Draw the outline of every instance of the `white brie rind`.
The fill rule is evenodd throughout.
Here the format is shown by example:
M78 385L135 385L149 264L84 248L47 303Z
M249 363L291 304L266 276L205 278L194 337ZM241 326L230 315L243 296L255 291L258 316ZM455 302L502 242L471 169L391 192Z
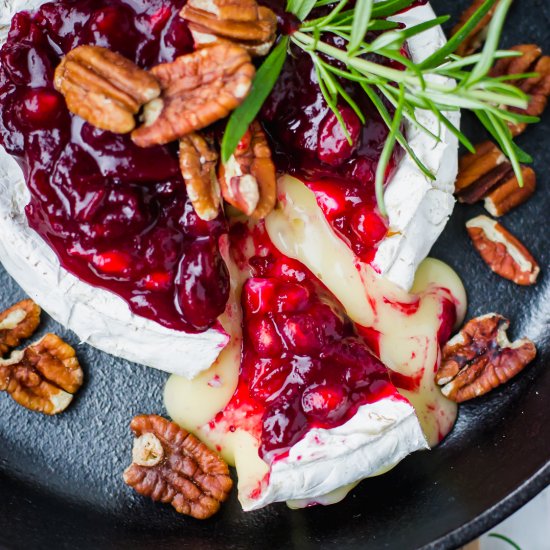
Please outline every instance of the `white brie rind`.
M361 406L353 417L343 425L330 429L313 429L301 440L291 448L287 457L275 461L259 495L254 493L254 499L240 491L239 499L245 511L255 510L274 502L300 500L313 503L320 497L359 480L382 473L395 465L412 452L428 447L413 407L404 399L386 398L377 402Z
M111 354L141 364L191 379L210 367L229 340L229 336L221 331L212 329L200 334L190 334L165 328L157 323L132 313L125 301L113 293L93 286L81 281L61 267L55 253L28 225L24 209L30 198L20 167L0 146L0 260L5 268L29 296L57 321L77 334L82 341ZM13 15L22 10L32 11L50 0L0 0L0 45L5 39Z
M29 296L57 321L75 332L82 341L109 353L141 364L190 378L210 367L228 341L228 334L212 329L200 334L188 334L166 328L154 322L132 313L124 300L111 292L94 287L80 280L62 268L55 253L28 224L24 209L30 198L21 170L16 162L0 146L0 260L5 268Z
M384 198L388 214L392 236L382 240L372 265L383 275L406 290L410 289L417 268L443 230L456 202L453 197L454 185L458 169L458 140L447 127L441 125L433 113L417 109L415 114L418 121L441 140L436 140L406 119L405 126L405 135L410 146L418 157L434 176L435 180L427 178L408 154L402 160L387 186ZM440 48L447 41L441 27L435 27L411 38L407 42L412 60L418 64ZM410 27L436 17L430 5L425 4L406 11L393 19ZM458 128L461 113L454 111L443 113ZM451 79L437 78L441 84L451 84Z

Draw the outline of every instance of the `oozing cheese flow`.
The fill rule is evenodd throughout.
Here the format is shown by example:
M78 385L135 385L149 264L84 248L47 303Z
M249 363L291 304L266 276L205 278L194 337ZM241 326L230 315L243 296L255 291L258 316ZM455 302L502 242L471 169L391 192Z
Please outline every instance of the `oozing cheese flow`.
M443 397L433 381L439 358L438 332L444 308L451 303L457 312L457 324L463 320L466 304L465 291L457 275L448 266L437 260L427 259L419 266L411 294L381 277L369 266L359 263L353 254L333 232L319 208L312 192L297 179L285 175L279 182L279 208L266 219L266 229L274 245L285 255L300 261L314 273L342 303L352 320L380 337L372 340L382 360L392 370L392 381L414 406L425 436L430 446L436 445L451 429L456 417L456 405ZM219 427L213 420L231 399L237 386L240 363L241 338L238 327L239 318L233 318L233 324L226 319L225 328L233 336L232 341L212 367L191 381L173 375L166 385L165 402L169 415L182 426L197 434L213 448L217 449L228 462L236 466L239 479L239 497L245 508L251 509L259 484L269 471L269 466L258 456L258 442L254 437L245 417L228 431ZM312 502L327 504L341 500L354 485L336 491L293 503L292 506L302 506ZM396 464L390 463L371 475L382 473Z

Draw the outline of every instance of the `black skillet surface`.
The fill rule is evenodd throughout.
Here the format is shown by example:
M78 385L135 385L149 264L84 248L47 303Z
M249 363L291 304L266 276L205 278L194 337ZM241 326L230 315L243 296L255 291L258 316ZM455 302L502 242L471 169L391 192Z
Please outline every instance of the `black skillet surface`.
M249 514L243 514L234 493L217 517L204 523L179 516L169 507L140 498L124 485L121 475L130 458L131 439L127 423L137 413L165 413L162 396L166 375L110 356L78 343L77 338L45 316L40 332L55 331L76 346L86 374L86 384L67 412L51 419L22 409L6 395L0 395L0 546L6 548L155 549L190 548L201 550L264 548L269 549L356 548L454 548L495 525L550 483L550 371L547 366L550 360L550 250L547 239L550 205L550 177L547 173L550 111L539 126L530 129L519 141L533 154L540 184L535 198L505 217L504 223L525 241L544 269L539 283L533 288L520 288L490 273L473 250L464 231L464 221L483 211L480 207L458 207L432 254L453 266L465 282L470 300L469 317L494 310L512 319L512 335L532 337L539 350L538 359L512 382L482 398L461 406L456 428L438 449L410 456L389 474L363 482L342 504L291 512L283 503ZM534 41L550 54L550 2L546 0L524 0L514 5L504 38L505 46ZM18 285L0 268L0 305L3 309L24 296ZM469 2L434 1L436 11L455 14ZM467 120L474 133L480 131Z

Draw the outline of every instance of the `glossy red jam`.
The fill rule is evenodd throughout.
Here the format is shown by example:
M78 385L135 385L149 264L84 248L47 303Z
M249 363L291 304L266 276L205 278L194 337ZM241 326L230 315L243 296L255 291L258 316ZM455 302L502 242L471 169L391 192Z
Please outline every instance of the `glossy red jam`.
M284 454L313 427L329 428L341 425L353 416L360 405L373 402L396 392L389 380L387 368L373 355L340 304L303 264L279 253L271 244L260 225L253 233L256 255L248 259L240 258L241 268L246 260L254 276L246 281L242 293L243 319L243 346L239 387L230 405L219 420L231 421L231 410L246 411L260 415L260 456L269 462ZM232 227L231 237L236 249L245 249L244 242L248 235L243 225Z
M53 72L63 54L81 44L95 44L115 50L146 68L193 50L189 29L177 15L186 0L63 0L46 4L33 14L21 13L14 18L8 40L0 52L0 143L21 162L32 197L26 212L31 226L53 247L65 268L93 285L109 289L125 299L134 312L171 328L193 332L207 329L224 309L229 289L228 273L218 251L218 237L227 230L224 219L203 223L193 212L179 172L175 145L140 150L126 137L99 130L68 113L63 98L52 87ZM331 225L363 261L370 261L388 228L376 210L373 187L374 173L387 132L375 109L356 85L348 85L348 93L356 99L367 119L364 126L349 105L339 105L351 142L322 98L309 56L294 50L261 116L273 139L278 168L298 174L307 180ZM281 3L271 2L279 15L280 32L292 33L298 21L283 12ZM335 37L329 39L337 46L342 46Z
M8 40L0 51L0 143L17 158L24 170L31 196L27 214L30 224L56 251L65 268L91 284L111 290L126 300L135 313L171 328L193 332L202 331L211 326L225 307L229 290L228 271L218 251L218 237L227 230L223 218L207 223L197 218L188 199L178 165L177 147L173 145L143 149L136 147L129 138L102 131L69 114L63 98L52 87L53 72L62 55L78 45L95 44L117 51L146 68L193 50L192 40L185 24L177 15L185 0L63 0L46 4L32 15L23 12L14 17Z

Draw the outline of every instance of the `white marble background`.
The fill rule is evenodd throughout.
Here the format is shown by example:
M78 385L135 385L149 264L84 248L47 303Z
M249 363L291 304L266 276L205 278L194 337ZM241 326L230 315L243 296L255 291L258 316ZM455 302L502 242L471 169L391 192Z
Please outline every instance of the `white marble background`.
M505 541L489 536L490 533L496 533L506 536L517 544L523 550L550 550L550 487L549 487L510 517L475 541L466 546L464 550L513 550L512 546Z

